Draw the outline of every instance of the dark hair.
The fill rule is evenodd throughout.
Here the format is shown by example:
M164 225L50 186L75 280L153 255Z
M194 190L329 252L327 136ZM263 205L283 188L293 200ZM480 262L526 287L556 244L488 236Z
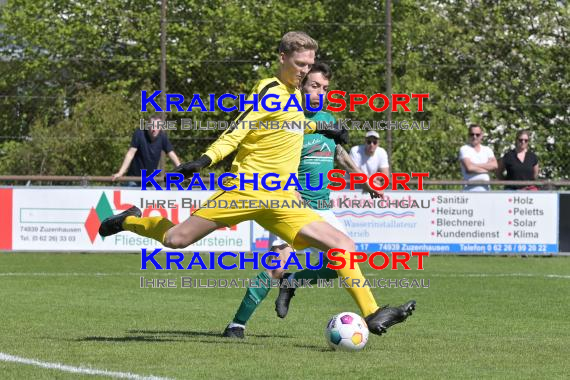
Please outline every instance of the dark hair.
M483 133L484 129L478 124L470 124L468 127L468 132L472 132L470 131L475 128L480 128Z
M149 120L152 122L152 121L157 120L161 121L162 119L161 115L160 114L156 114L156 115L151 116Z
M316 62L312 65L311 69L304 78L302 82L301 87L303 87L306 83L308 79L309 74L314 73L321 73L326 79L330 81L332 79L333 75L331 68L326 64L322 62Z

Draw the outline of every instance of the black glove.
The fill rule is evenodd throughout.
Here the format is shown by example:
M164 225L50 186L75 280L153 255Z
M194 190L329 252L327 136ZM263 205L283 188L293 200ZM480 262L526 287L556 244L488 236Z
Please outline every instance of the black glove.
M174 171L182 174L186 176L192 175L193 173L198 172L203 168L209 166L212 162L211 158L206 155L202 155L199 159L182 164L176 167Z
M317 129L316 133L324 134L325 136L334 140L336 144L348 144L349 140L348 130L343 128L339 127L338 123L334 123L332 129Z

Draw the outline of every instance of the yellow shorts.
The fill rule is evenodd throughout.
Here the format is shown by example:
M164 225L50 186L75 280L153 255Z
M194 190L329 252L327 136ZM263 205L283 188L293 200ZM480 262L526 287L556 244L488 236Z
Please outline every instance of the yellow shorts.
M247 185L244 190L237 189L229 191L219 190L205 202L201 203L208 208L200 208L192 214L205 219L231 226L247 220L253 220L266 229L279 236L296 249L303 249L311 246L302 238L297 239L297 235L304 225L317 221L324 221L324 219L310 208L301 206L293 191L268 191L264 190L254 191ZM278 205L280 206L265 208L266 204L270 205L273 200L273 206ZM237 207L229 208L232 204Z

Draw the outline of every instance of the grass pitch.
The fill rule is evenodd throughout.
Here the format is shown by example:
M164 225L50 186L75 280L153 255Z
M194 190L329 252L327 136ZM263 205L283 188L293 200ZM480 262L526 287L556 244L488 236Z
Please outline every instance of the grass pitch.
M141 289L139 277L176 279L188 275L197 278L249 278L255 271L139 271L140 256L135 254L0 254L0 353L72 366L181 379L199 378L252 379L357 378L361 379L420 378L563 378L570 373L570 362L567 358L570 348L570 258L466 257L433 256L425 259L425 271L376 271L364 266L365 275L372 277L430 279L430 288L410 288L372 289L380 303L399 303L412 298L417 300L417 310L407 322L393 327L382 337L371 336L366 349L356 353L330 352L322 334L329 317L341 311L359 311L344 289L299 289L286 320L277 319L273 309L277 290L273 290L248 325L246 341L221 339L220 334L232 316L244 293L244 289ZM4 379L94 377L0 360L0 377Z

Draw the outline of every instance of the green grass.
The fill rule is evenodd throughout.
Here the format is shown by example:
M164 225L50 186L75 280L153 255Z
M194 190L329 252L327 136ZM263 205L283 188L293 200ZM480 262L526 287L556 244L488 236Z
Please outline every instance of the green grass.
M169 271L139 271L139 254L41 254L0 254L0 353L77 366L182 379L199 378L293 379L340 378L344 379L467 378L562 378L570 374L570 258L466 257L432 257L425 259L425 271L375 271L365 267L365 275L389 278L430 278L430 289L372 289L379 303L398 303L413 298L418 302L417 312L404 324L395 326L383 337L371 336L367 347L361 353L328 352L322 333L329 317L341 311L359 311L344 289L300 289L293 301L289 316L283 321L274 315L273 302L277 293L274 289L249 323L246 341L225 340L219 336L241 300L244 289L139 289L139 276L158 278L178 278L183 275L201 277L248 278L254 271ZM79 378L74 374L0 361L0 378Z

